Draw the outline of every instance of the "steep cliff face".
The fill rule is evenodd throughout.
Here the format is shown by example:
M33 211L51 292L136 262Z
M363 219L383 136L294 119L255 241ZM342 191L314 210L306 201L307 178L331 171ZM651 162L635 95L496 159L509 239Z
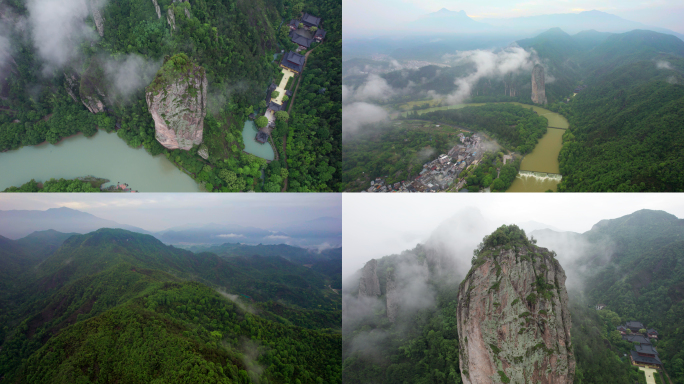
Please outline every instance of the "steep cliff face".
M93 58L85 72L82 75L80 80L79 91L80 97L82 102L90 112L95 113L104 112L107 98L105 91L105 76L101 65L98 60Z
M379 280L377 274L377 260L372 259L364 266L361 272L361 276L359 282L359 296L376 297L381 295Z
M541 104L547 104L547 100L545 94L545 84L544 69L542 65L536 64L533 69L531 83L532 81L532 94L531 98L534 103Z
M160 6L158 4L157 0L152 0L153 4L154 4L155 10L158 16L158 19L162 18L161 17L161 13Z
M149 110L155 122L156 139L165 147L169 149L174 149L178 148L188 150L202 142L203 128L203 120L206 115L206 102L208 82L203 68L192 63L185 54L177 54L165 61L152 83L146 89L146 99Z
M501 229L485 238L484 245L466 278L459 287L457 320L460 350L460 366L464 383L541 383L568 384L573 382L575 367L570 335L571 322L565 285L566 275L552 253L529 242L522 231L513 226L504 228L513 228L523 234L515 241L495 236Z

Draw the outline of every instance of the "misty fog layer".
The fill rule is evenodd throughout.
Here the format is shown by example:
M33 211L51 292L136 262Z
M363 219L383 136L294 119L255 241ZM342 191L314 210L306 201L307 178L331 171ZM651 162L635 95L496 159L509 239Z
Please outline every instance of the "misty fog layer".
M388 120L388 112L379 105L397 96L411 94L441 101L447 105L461 104L467 101L476 85L483 79L502 80L504 76L530 73L535 64L542 64L534 50L529 51L517 46L512 46L499 50L476 50L462 51L444 55L442 59L454 67L470 68L468 75L454 79L455 90L448 94L440 94L434 91L416 91L416 84L411 81L403 88L394 88L383 78L376 74L369 74L363 83L355 87L348 85L343 85L343 133L347 136L352 135L364 127L371 126ZM555 80L546 67L546 83L551 83ZM401 75L405 78L409 76L409 70L402 70Z
M56 76L62 76L62 72L71 70L81 74L88 65L88 58L82 51L83 47L98 44L101 38L93 22L93 12L101 13L107 4L107 0L26 0L27 16L10 15L3 10L0 28L0 70L11 58L12 53L20 48L13 45L12 36L31 42L42 62L41 74L47 79ZM161 65L161 59L149 61L138 55L131 54L114 57L107 55L98 55L97 59L105 74L106 94L119 102L126 102L135 93L147 86ZM107 20L102 20L103 29L107 29Z
M346 343L345 356L357 351L371 359L380 355L378 349L390 334L399 332L411 316L421 310L433 308L436 302L435 283L444 284L455 290L470 269L473 252L487 235L491 233L501 224L487 219L475 208L465 208L440 224L424 243L411 250L378 259L377 272L382 295L369 297L359 293L359 283L365 270L360 270L343 281L343 334L350 338ZM559 261L567 276L566 287L576 295L581 294L584 279L591 276L609 263L615 252L616 245L606 237L594 235L589 240L587 236L573 232L560 232L549 229L537 229L526 235L537 239L537 245L555 252ZM359 326L365 324L379 324L378 315L392 322L390 312L393 307L397 317L389 331L381 330L382 326L360 331Z

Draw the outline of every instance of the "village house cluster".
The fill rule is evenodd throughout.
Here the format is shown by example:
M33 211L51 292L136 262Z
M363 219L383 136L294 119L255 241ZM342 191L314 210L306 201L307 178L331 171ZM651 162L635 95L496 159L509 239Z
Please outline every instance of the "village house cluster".
M455 146L446 154L442 154L437 158L424 164L420 174L412 181L403 181L385 185L385 181L381 177L371 181L371 185L366 192L435 192L442 191L448 188L456 182L458 183L456 188L459 189L465 185L465 180L459 178L463 171L472 165L477 165L483 156L482 143L482 138L477 134L467 138L462 132L459 136L461 143Z
M621 334L623 339L635 344L635 350L631 350L630 359L633 365L644 366L654 368L662 368L662 363L655 348L652 345L650 340L658 340L658 332L654 329L646 329L642 323L637 321L630 321L623 325L618 326L617 329Z

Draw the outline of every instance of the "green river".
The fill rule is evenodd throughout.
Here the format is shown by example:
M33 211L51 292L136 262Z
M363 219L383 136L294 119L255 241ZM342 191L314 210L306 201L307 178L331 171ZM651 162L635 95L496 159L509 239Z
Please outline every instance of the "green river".
M61 178L72 179L77 177L90 175L111 180L106 186L118 182L129 184L130 188L142 192L200 192L199 185L189 176L178 169L162 155L152 156L141 147L132 149L114 133L110 133L100 130L93 136L88 138L80 134L65 139L55 145L45 143L34 146L27 146L16 150L0 153L0 191L11 186L18 186L30 180L45 181L51 178Z

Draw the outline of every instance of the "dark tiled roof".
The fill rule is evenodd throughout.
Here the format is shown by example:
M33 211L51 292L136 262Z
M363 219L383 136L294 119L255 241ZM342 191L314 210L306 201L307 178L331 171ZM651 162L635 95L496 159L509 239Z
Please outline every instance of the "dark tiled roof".
M313 41L313 39L309 39L296 33L295 31L291 31L289 35L289 36L294 43L304 47L309 48L311 44Z
M283 57L281 64L286 67L294 70L297 72L301 72L305 60L304 56L291 51L288 51Z
M282 109L282 105L280 105L272 101L271 101L268 106L268 109L275 111L279 111Z
M297 27L299 23L298 22L297 20L293 19L292 19L288 25L294 26Z
M635 347L635 348L638 353L659 355L658 354L658 352L649 344L640 344Z
M647 338L642 335L638 334L639 335L622 335L623 339L633 343L635 342L645 344L650 344L650 342Z
M649 329L646 331L650 334L656 334L657 336L658 332L654 329Z
M259 131L256 136L256 140L261 143L265 143L268 139L268 134L262 131Z
M310 26L316 26L316 27L320 24L321 18L305 13L301 19L303 24Z
M292 96L292 91L288 90L285 92L285 95L289 97Z
M644 328L643 324L639 322L635 321L631 321L633 322L628 322L626 323L626 327L634 329L639 328L637 329L641 329Z
M317 29L313 37L314 39L318 38L322 39L325 38L326 32L324 29L319 29L321 28Z
M617 327L617 330L622 331L626 331L627 328L621 325Z
M640 363L647 364L662 365L662 363L659 359L658 357L647 357L638 355L637 351L632 350L631 353L632 358L635 362Z

